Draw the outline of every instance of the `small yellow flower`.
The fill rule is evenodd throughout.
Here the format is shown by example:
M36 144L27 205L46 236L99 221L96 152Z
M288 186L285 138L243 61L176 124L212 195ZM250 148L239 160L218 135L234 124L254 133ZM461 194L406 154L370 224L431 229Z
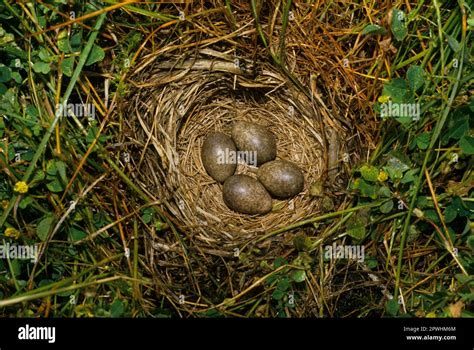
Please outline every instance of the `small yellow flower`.
M7 227L4 233L6 237L10 237L16 239L18 239L20 236L20 232L14 228L9 227L8 229Z
M15 184L14 189L15 192L21 193L23 194L28 192L28 186L25 181L20 181Z
M380 182L384 182L388 179L388 175L385 171L381 170L383 171L380 171L377 177L377 180Z
M2 200L1 205L2 208L5 209L8 207L9 203L9 201L7 200Z
M390 96L382 95L380 97L379 95L378 102L381 103L386 103L390 101Z

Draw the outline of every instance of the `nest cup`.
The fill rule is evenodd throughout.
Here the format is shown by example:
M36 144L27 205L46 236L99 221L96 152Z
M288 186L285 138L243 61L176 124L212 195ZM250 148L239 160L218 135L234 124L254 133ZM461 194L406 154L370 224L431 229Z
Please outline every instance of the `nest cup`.
M182 63L171 68L168 64L158 63L145 68L138 68L134 78L137 88L133 90L127 106L127 115L131 117L131 138L136 145L132 150L136 181L144 191L161 203L164 210L179 228L188 235L210 245L230 243L272 231L317 213L320 209L320 199L310 196L310 187L326 179L328 167L328 152L326 139L332 132L332 125L324 125L316 104L298 90L282 75L270 67L262 67L258 76L252 77L244 70L228 61L220 61L202 59ZM248 215L235 212L225 206L222 195L222 185L213 180L205 171L201 158L201 147L206 136L212 132L222 132L229 135L234 122L242 120L253 122L266 127L277 137L277 159L284 159L296 163L304 173L305 183L304 190L296 196L287 200L273 199L273 210L265 215ZM240 163L235 174L246 174L256 178L257 168Z

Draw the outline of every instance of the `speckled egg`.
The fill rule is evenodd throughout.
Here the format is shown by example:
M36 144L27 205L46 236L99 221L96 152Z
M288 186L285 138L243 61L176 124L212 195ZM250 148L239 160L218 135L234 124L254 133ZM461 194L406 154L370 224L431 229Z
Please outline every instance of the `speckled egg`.
M238 164L228 156L236 152L236 147L232 139L228 136L222 133L210 133L204 140L201 150L201 157L204 167L209 175L215 180L221 183L225 181L229 177L233 175Z
M265 214L271 211L272 207L272 199L270 195L261 183L252 177L245 175L235 175L230 177L224 182L223 189L223 199L226 205L231 209L237 212L245 214Z
M256 164L250 164L253 165L258 166L276 158L277 151L276 144L276 136L266 128L257 124L245 121L239 121L234 123L231 133L233 139L239 151L253 152L252 154L248 155L246 160L247 164L251 163L248 158L249 158L256 154Z
M304 187L304 175L300 168L293 163L285 160L273 160L275 161L268 162L262 165L257 172L257 178L272 196L281 199L285 199L293 197L302 191Z

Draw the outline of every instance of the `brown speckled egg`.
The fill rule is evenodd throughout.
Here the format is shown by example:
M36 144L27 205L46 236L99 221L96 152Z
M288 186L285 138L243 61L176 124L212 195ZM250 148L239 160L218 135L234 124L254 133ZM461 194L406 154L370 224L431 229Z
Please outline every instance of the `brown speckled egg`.
M280 199L285 199L293 197L302 191L304 187L304 175L300 168L293 163L285 160L275 160L266 163L260 167L257 173L257 178L270 193L273 196Z
M235 175L230 177L224 182L223 189L223 198L226 205L231 209L237 212L245 214L265 214L271 211L272 207L272 198L260 182L247 175Z
M201 149L201 156L204 167L209 175L215 180L222 183L229 177L233 175L236 169L237 163L235 162L230 162L229 156L232 152L236 153L236 147L232 139L228 136L222 133L210 133L205 139Z
M276 158L277 151L276 144L276 139L273 133L272 133L266 128L257 124L245 121L238 121L234 123L231 133L232 137L239 151L256 152L256 164L251 164L259 166L264 163L272 160ZM246 159L248 165L250 160Z

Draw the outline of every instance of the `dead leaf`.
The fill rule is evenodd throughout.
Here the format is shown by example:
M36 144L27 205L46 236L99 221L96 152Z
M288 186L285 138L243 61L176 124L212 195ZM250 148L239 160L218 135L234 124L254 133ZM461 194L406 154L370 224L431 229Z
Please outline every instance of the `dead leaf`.
M449 306L449 310L452 316L452 317L457 318L461 317L461 314L464 307L464 303L460 300L453 304L450 304Z
M397 49L391 43L392 41L390 37L384 40L380 41L379 40L379 45L382 50L386 53L386 52L391 51L394 55L397 51Z

